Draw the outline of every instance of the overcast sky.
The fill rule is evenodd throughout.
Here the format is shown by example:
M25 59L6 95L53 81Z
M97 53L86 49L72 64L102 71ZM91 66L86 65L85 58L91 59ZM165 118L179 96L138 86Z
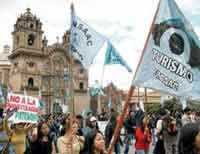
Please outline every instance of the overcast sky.
M111 81L120 88L127 89L129 88L136 67L152 20L159 0L74 0L76 14L96 30L100 33L111 39L111 40L119 52L124 58L133 70L132 74L128 73L126 69L118 65L106 66L104 74L103 85L105 85ZM44 33L49 41L49 44L55 43L57 35L61 39L65 31L69 28L70 14L70 0L0 0L0 45L1 51L4 44L12 45L12 38L11 33L13 30L13 26L17 18L20 14L25 12L27 7L31 8L31 12L42 20ZM200 36L200 9L199 0L175 0L187 18L192 24L198 36ZM90 68L90 72L89 77L90 85L94 84L94 80L101 80L102 76L103 64L105 51L104 47L96 57L94 63Z

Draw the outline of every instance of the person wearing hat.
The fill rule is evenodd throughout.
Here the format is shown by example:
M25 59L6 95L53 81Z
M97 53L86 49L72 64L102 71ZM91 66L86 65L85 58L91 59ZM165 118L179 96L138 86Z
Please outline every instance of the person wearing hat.
M93 130L99 130L99 129L96 117L92 116L90 119L90 128Z

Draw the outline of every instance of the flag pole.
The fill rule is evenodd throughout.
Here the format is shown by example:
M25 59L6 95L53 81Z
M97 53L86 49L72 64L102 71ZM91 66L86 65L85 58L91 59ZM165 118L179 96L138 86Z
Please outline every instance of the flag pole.
M69 67L69 79L70 83L69 87L70 91L70 97L69 95L70 99L70 106L69 104L70 108L70 112L72 118L73 117L75 116L74 105L74 91L73 87L74 89L73 84L73 59L71 47L71 42L70 40L69 50L70 54ZM71 14L74 13L74 5L73 0L71 2L70 8L71 12ZM72 23L69 23L71 24L70 29L70 31L72 27ZM71 17L72 19L72 14ZM72 22L72 20L70 21Z
M135 89L135 86L131 86L129 90L128 95L127 95L125 103L123 107L122 113L120 115L119 119L115 128L114 134L112 138L111 143L108 149L108 154L112 154L112 150L116 142L118 136L120 132L121 128L122 125L127 111L129 104L130 100Z
M127 97L126 95L126 100L121 114L120 115L119 119L115 128L113 136L108 149L108 154L112 154L112 150L116 142L122 126L126 113L126 111L127 111L130 100L135 90L135 86L132 84L130 88ZM140 60L137 66L135 74L133 80L134 81L136 74L139 68L141 62L144 55L144 52L147 46L149 38L153 28L153 24L155 21L157 14L159 10L159 5L160 7L161 0L159 0L159 1L156 12L155 14L152 22L151 25L146 41L144 47L142 51L142 56L141 54Z
M103 70L101 78L101 83L100 84L102 88L103 86L103 82L105 70L105 65L103 65Z

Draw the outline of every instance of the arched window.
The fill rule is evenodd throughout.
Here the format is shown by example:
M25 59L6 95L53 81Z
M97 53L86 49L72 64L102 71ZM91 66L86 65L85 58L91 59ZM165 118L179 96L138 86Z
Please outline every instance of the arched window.
M16 39L16 44L19 45L19 36L17 36Z
M28 86L29 88L34 86L34 82L33 78L29 78L28 81Z
M83 74L84 72L84 68L80 68L79 71L80 74Z
M84 83L82 82L80 82L79 87L80 90L84 90Z

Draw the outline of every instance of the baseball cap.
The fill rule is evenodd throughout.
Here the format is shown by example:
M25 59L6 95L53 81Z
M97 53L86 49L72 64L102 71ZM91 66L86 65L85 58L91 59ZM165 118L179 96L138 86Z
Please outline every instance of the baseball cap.
M90 119L91 122L96 121L97 121L96 117L92 116Z

